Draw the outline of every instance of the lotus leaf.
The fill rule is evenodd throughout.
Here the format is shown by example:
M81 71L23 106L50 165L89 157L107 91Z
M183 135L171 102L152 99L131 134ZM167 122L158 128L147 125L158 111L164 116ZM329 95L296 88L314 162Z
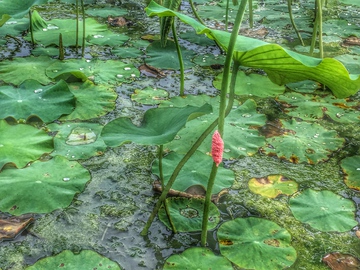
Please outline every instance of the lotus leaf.
M353 189L360 190L360 156L351 156L353 157L348 157L342 160L341 163L342 170L343 170L345 174L344 179L345 183L348 187Z
M129 37L123 34L115 33L111 31L106 31L100 33L102 34L97 34L89 36L88 36L86 40L90 43L95 45L106 46L104 45L113 47L121 45L125 43L129 38Z
M91 250L82 250L78 255L69 250L65 250L60 253L54 256L44 258L38 261L34 264L26 268L26 270L49 269L53 269L60 268L64 270L85 269L102 269L121 270L120 266L115 262Z
M180 254L171 255L166 261L163 267L164 270L172 269L177 270L191 269L202 270L216 269L217 270L234 270L231 264L225 257L215 255L211 250L207 248L198 247L194 247L185 250Z
M316 191L311 189L307 189L299 194L294 195L289 202L291 210L296 219L307 224L316 229L322 231L332 231L345 232L350 230L358 224L355 220L355 207L354 202L338 195L330 191Z
M0 120L0 169L8 163L10 163L18 167L24 167L26 164L39 158L46 153L50 153L53 149L53 138L47 135L47 133L32 126L23 124L9 125L5 120Z
M48 128L52 131L57 131L54 141L55 148L51 155L53 156L60 155L65 157L70 160L88 159L93 156L101 155L106 148L107 147L100 136L99 136L103 126L93 123L83 123L63 123L62 125L54 124L49 125Z
M75 99L69 89L68 85L62 80L55 85L43 86L34 80L27 80L22 83L18 89L11 86L4 86L0 87L0 105L2 109L0 112L0 118L12 117L16 119L27 119L32 116L38 116L43 122L48 123L57 119L62 115L71 113L75 106Z
M82 83L73 83L69 84L70 90L74 95L76 99L76 106L74 111L69 115L64 116L59 120L85 120L100 117L113 110L115 106L117 95L113 89L105 85L95 85L90 81L88 80Z
M266 43L266 42L242 36L238 36L234 54L234 60L239 62L243 66L263 69L274 83L281 85L293 82L309 79L321 82L330 88L335 96L342 98L355 94L360 88L360 76L356 75L350 75L344 66L337 60L330 58L319 59L303 55L284 49L279 45ZM226 50L230 39L230 33L224 31L209 29L194 19L182 14L163 7L152 1L146 9L147 16L176 16L184 22L191 25L198 34L205 34L214 39Z
M141 90L139 89L135 89L134 94L131 95L131 99L141 104L152 105L158 104L163 100L169 99L168 98L169 93L164 90L160 89L155 89L151 87L147 87Z
M0 2L0 17L3 17L0 21L0 26L4 23L6 22L6 18L14 17L15 18L20 18L22 17L29 12L30 8L34 5L40 5L45 3L49 0L29 0L25 1L21 0L3 0L1 1Z
M332 119L337 122L344 123L356 123L360 121L360 110L357 110L357 108L360 104L360 102L350 102L345 99L337 99L330 95L324 97L309 95L304 95L296 93L285 93L287 94L278 97L279 101L288 103L288 105L285 111L286 111L288 115L306 120L314 121L324 117L326 115Z
M9 83L16 85L20 85L26 80L30 79L34 79L45 85L49 84L52 81L45 75L45 69L55 61L47 56L39 56L41 57L36 57L16 58L12 60L8 60L0 61L0 80ZM6 74L6 76L3 75Z
M225 147L223 156L227 159L237 158L244 155L252 155L256 153L260 147L264 145L265 141L264 137L260 136L256 128L265 124L266 119L265 115L257 113L256 108L256 103L252 100L247 100L244 104L232 110L225 120L226 125L224 139ZM179 153L186 153L197 139L209 125L212 122L216 119L219 103L219 98L213 98L207 97L213 106L215 114L204 115L187 124L185 128L178 133L178 137L173 141L166 145L166 147ZM202 96L196 97L187 96L187 99L179 98L173 98L168 102L164 102L163 105L182 106L183 102L196 102L200 103L203 98ZM201 152L206 153L210 151L211 141L211 136L209 135L204 141L199 148Z
M247 75L243 72L238 72L236 81L235 90L235 94L240 95L252 95L261 97L274 96L281 94L285 91L285 87L277 85L270 81L268 77L256 74ZM223 73L218 74L213 82L215 88L221 90L221 85Z
M210 104L206 104L200 107L189 106L182 108L161 108L151 109L146 111L141 126L135 126L129 118L118 118L108 123L104 128L101 135L103 139L108 146L115 147L123 144L127 142L133 142L146 145L161 145L169 142L174 139L175 135L184 127L187 121L192 119L197 116L211 112L212 110Z
M166 47L162 47L160 41L155 41L149 45L146 50L146 55L149 57L144 60L148 65L162 69L178 70L180 66L176 49L175 43L171 41L166 42ZM195 56L195 52L188 50L181 46L181 52L183 57L184 65L185 69L189 69L194 65L190 60Z
M221 254L239 267L247 269L266 270L273 269L271 270L283 269L292 265L296 259L296 250L290 245L291 241L291 236L289 232L275 223L264 219L251 217L249 218L237 218L233 220L225 222L219 227L217 235L220 247Z
M65 157L58 156L46 162L36 161L29 166L22 169L6 169L1 172L0 177L1 188L0 193L0 210L15 215L19 215L25 213L48 213L56 209L68 207L76 193L82 192L86 184L90 179L90 173L78 163L74 161L68 161ZM6 196L11 193L13 196Z
M71 59L63 61L56 61L46 69L46 73L50 78L65 79L65 80L73 76L82 80L83 81L90 80L97 84L115 84L126 81L139 76L139 71L131 64L127 64L118 60L109 60L105 61L99 60Z
M5 37L7 35L17 36L18 35L29 28L29 20L28 18L24 18L22 19L9 19L2 27L1 24L1 19L0 22L0 35L1 37ZM6 42L6 39L2 38L4 39L1 40Z
M188 198L175 197L166 199L167 205L172 222L177 232L193 232L202 230L202 222L204 206L204 199ZM208 230L214 229L220 221L220 213L218 209L212 202L210 205L209 214ZM166 212L163 206L159 211L159 219L170 229L172 229Z
M332 130L327 130L321 126L315 123L299 122L293 120L289 122L282 121L284 131L282 135L268 138L266 140L268 144L266 148L263 149L265 153L272 155L276 155L280 158L288 160L294 163L305 162L312 164L327 160L332 151L339 149L344 144L345 140L338 137L336 131Z
M111 50L112 53L120 58L136 58L141 56L142 54L143 56L143 51L140 50L140 49L132 47L119 47Z
M59 34L61 33L64 46L76 46L76 20L70 19L54 19L49 21L48 22L48 26L38 31L35 31L34 36L36 41L46 47L52 45L59 45ZM95 19L91 18L87 18L85 21L86 29L86 37L97 35L101 35L108 30L107 26L103 24L99 24ZM78 43L81 44L82 42L82 27L79 27L79 36Z
M193 62L198 65L204 67L211 67L215 69L219 69L220 68L224 65L225 57L224 55L218 55L214 56L213 54L206 54L204 55L197 55L197 56L193 58Z
M298 184L294 181L287 178L281 175L268 175L270 176L259 178L254 178L250 179L249 184L249 189L253 192L269 198L274 198L282 194L287 195L291 195L296 192L298 188Z
M196 151L186 164L184 166L178 175L176 180L172 186L172 189L185 192L192 186L202 186L205 191L206 191L208 181L213 161L210 156L200 152ZM220 164L212 192L212 194L218 194L223 190L231 187L233 183L234 179L234 172L230 170L224 168ZM162 162L163 164L163 173L165 186L170 178L172 174L174 169L177 165L183 156L183 155L173 152L163 158ZM158 160L154 161L152 169L153 173L159 175L158 164Z
M207 38L206 37L204 34L203 36L197 35L192 31L186 31L188 32L180 33L180 35L179 35L181 38L193 43L203 46L211 46L216 45L214 41ZM213 54L212 56L214 56Z
M358 26L354 24L349 24L347 20L342 20L336 19L338 20L328 20L324 22L323 23L323 33L326 35L336 35L341 37L358 36L359 36L359 28Z

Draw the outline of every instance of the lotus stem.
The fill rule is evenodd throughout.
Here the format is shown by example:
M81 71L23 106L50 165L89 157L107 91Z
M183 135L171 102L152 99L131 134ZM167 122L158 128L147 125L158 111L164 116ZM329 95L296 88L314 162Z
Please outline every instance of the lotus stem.
M228 31L228 18L229 4L230 0L227 0L226 5L225 21L225 31Z
M194 15L199 22L205 26L205 23L204 22L198 14L194 5L193 0L189 0L190 5L192 10L194 14Z
M31 37L31 41L33 46L35 46L34 34L33 27L32 12L33 11L29 10L29 25Z
M253 4L252 0L248 0L249 16L249 24L250 28L253 28L254 21L253 16Z
M178 40L177 35L175 24L175 20L174 19L171 25L172 27L173 36L176 48L177 51L180 68L180 96L184 96L184 84L184 64L182 55L180 47Z
M84 57L85 53L85 41L86 33L85 29L86 31L85 20L85 13L84 4L84 0L81 0L82 15L83 25L83 29L82 46L82 57Z
M60 32L59 37L59 60L64 60L64 49L63 44L62 35Z
M79 8L78 1L80 0L76 0L75 8L76 10L76 41L75 48L78 49L79 43L78 45L79 31Z
M323 40L322 21L322 10L323 4L321 0L316 0L317 2L317 7L316 11L318 19L318 28L319 42L320 58L323 58L324 56L323 44Z
M288 11L290 16L290 20L293 27L300 41L302 46L305 46L303 40L299 31L296 25L294 20L291 6L292 2L293 1L289 0L287 1L288 7Z

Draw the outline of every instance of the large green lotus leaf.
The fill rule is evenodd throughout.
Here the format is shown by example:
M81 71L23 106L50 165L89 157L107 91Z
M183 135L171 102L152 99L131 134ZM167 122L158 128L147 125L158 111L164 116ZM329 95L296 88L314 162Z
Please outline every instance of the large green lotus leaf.
M360 190L360 156L351 156L353 157L348 157L342 160L341 163L342 170L343 170L345 174L344 179L345 183L348 187L353 189Z
M212 107L208 103L200 107L188 106L181 108L161 108L151 109L146 111L141 125L139 126L134 125L129 118L118 118L108 123L103 129L101 136L107 145L113 147L121 145L127 142L133 142L146 145L161 145L169 142L174 139L175 135L184 127L187 121L192 119L197 116L212 112Z
M356 123L360 121L360 110L357 109L360 104L360 102L349 102L345 99L337 99L330 95L324 97L311 95L304 95L297 93L286 93L286 94L279 96L278 100L282 102L286 102L288 105L285 110L288 115L310 121L314 121L324 117L326 115L332 119L337 122L344 123Z
M208 181L213 162L212 158L209 155L196 151L184 166L178 175L176 180L172 186L172 189L179 191L186 192L191 186L201 186L206 191ZM234 181L235 176L233 171L224 168L220 164L212 192L214 195L219 193L223 190L231 187ZM165 186L172 174L174 169L183 157L184 156L175 152L170 153L162 159L163 165L163 173ZM155 160L153 164L152 170L154 174L159 175L158 160Z
M171 198L167 198L166 201L170 216L175 228L177 232L193 232L202 230L202 222L204 206L204 199L192 198L175 197ZM218 209L212 202L209 209L209 220L207 229L210 230L216 227L220 220L220 213ZM166 212L164 206L159 210L159 219L170 229L172 229Z
M225 147L223 157L227 159L231 159L254 154L265 144L265 138L259 135L259 133L256 128L265 124L266 119L265 115L257 113L256 108L256 103L252 100L248 100L240 106L233 109L225 120L224 141ZM184 129L179 132L175 140L166 145L167 148L180 153L186 153L198 138L209 125L211 123L217 118L219 105L219 98L211 98L207 101L212 103L215 112L212 114L202 116L188 123ZM163 105L169 104L173 106L182 106L183 102L202 102L203 97L195 97L187 96L187 98L173 98L168 102L164 102ZM204 153L208 153L211 148L211 142L212 132L200 146L198 150Z
M35 31L34 36L36 41L44 46L57 45L59 44L59 34L61 33L64 46L76 46L76 20L70 19L54 19L49 21L48 22L48 26L38 31ZM86 29L86 37L97 35L102 35L102 33L108 30L106 25L98 23L95 19L91 18L87 18L85 21ZM78 44L82 44L82 38L83 34L82 29L82 25L80 25L79 29ZM30 37L27 38L30 39Z
M78 163L74 161L68 161L65 157L58 156L46 162L36 161L29 166L22 169L6 169L1 172L0 177L1 188L0 193L0 210L15 215L19 215L25 213L48 213L56 209L68 207L76 193L82 192L86 184L90 179L90 173Z
M60 268L64 270L87 269L102 269L121 270L120 266L115 262L91 250L82 250L79 254L75 254L69 250L65 250L60 253L54 256L44 258L38 261L34 264L26 268L26 270L52 269Z
M21 0L3 0L1 1L0 2L0 17L3 17L0 21L0 26L4 23L9 16L16 18L20 18L22 17L29 12L30 8L34 5L40 5L45 3L49 0L25 0L27 1Z
M0 170L5 164L9 163L13 164L18 167L24 167L28 163L41 157L45 153L50 153L53 149L53 138L48 135L47 133L32 126L23 124L11 125L7 124L7 122L3 120L0 120Z
M275 223L264 219L251 217L249 218L238 218L224 223L219 227L217 235L220 247L221 254L235 264L242 268L248 269L265 270L279 270L291 266L295 261L297 256L296 251L291 245L291 236L289 232Z
M289 202L291 210L296 219L307 224L316 229L322 231L332 231L345 232L350 230L358 224L355 219L355 211L356 209L353 201L349 200L330 191L317 191L310 189L308 189L292 197Z
M169 40L166 45L166 47L162 47L160 41L155 41L148 46L146 50L146 55L149 57L144 60L148 65L162 69L176 70L180 69L177 52L176 50L175 43ZM195 56L195 52L188 50L181 46L181 51L184 63L184 69L188 69L195 65L190 60Z
M358 54L350 55L352 54L345 54L337 56L334 58L336 59L343 63L344 65L350 73L359 74L360 72L360 65L359 61Z
M243 72L238 72L236 81L235 90L235 94L240 95L252 95L261 97L274 96L281 94L285 91L285 86L281 86L277 85L270 81L268 77L256 74L247 75ZM213 82L214 87L221 90L221 85L222 81L223 73L219 73L215 78Z
M98 8L100 7L93 8L89 8L85 10L85 13L91 16L95 16L104 18L108 18L108 16L116 16L116 17L125 15L129 12L125 9L119 8L120 7L108 6L104 6L106 7Z
M46 73L50 78L65 79L65 80L72 76L80 79L83 81L90 80L98 84L116 84L121 82L128 81L134 78L139 76L139 71L131 64L127 64L119 60L109 60L105 61L101 60L70 59L69 60L61 61L59 60L55 62L46 69Z
M188 249L187 249L180 254L171 255L166 261L163 267L164 270L171 270L169 269L178 270L190 269L203 270L215 269L218 270L233 270L231 263L225 258L221 256L216 255L209 249L201 247L193 247Z
M144 53L143 51L137 48L133 47L118 47L116 48L111 50L112 54L113 54L119 57L120 58L134 58L141 57Z
M276 44L271 44L255 39L242 36L238 36L235 48L234 56L234 60L239 62L243 66L263 69L274 83L281 85L293 82L309 79L321 82L330 88L334 95L340 98L346 97L356 93L360 88L360 76L356 75L350 75L342 63L334 59L330 58L319 59L303 55L287 50ZM182 14L163 7L152 1L146 9L147 16L176 16L184 22L191 25L195 29L198 34L205 34L214 39L226 50L230 39L230 33L224 31L209 29L194 19Z
M52 64L55 60L52 59L46 56L42 56L36 57L17 58L9 60L0 61L0 80L10 84L19 85L29 79L33 79L44 85L48 84L52 81L46 76L45 71L48 66Z
M356 36L360 36L359 31L359 27L355 24L349 24L347 20L334 19L332 20L327 20L323 22L323 33L326 35L331 36L329 35L334 35L342 37Z
M85 120L100 117L113 110L115 106L117 95L113 89L105 85L95 85L90 81L88 80L82 83L73 83L69 84L70 90L76 98L76 106L74 111L69 115L64 116L59 120Z
M38 116L43 122L48 123L57 119L62 115L71 113L75 106L75 99L68 86L63 80L54 85L43 86L34 80L28 80L21 84L19 88L15 88L11 86L4 86L0 87L0 103L1 109L0 114L0 118L12 117L16 119L27 119L32 116Z
M287 195L291 195L298 190L298 184L294 181L287 178L281 175L267 175L269 176L258 178L250 178L248 185L250 190L254 193L270 198L275 198L282 194Z
M54 138L54 151L50 154L53 156L60 155L65 157L70 160L74 160L85 159L89 158L93 156L101 155L106 148L107 147L100 136L101 131L104 126L94 123L88 123L83 122L79 123L63 123L62 125L54 124L47 125L50 131L57 131L57 132Z
M0 22L0 35L1 37L5 37L6 35L17 36L21 34L21 33L29 28L29 19L28 18L24 18L20 19L9 19L2 27ZM6 40L4 39L3 39L4 41ZM1 19L0 21L1 23Z
M282 121L284 134L268 138L266 140L268 144L263 150L266 154L272 155L276 155L280 158L288 160L295 163L306 162L313 164L327 160L330 154L341 147L345 141L343 138L339 138L335 130L328 130L319 125L314 123L300 122L293 120L289 122Z
M146 88L139 90L141 89L135 89L134 94L131 95L131 99L136 102L141 103L139 104L154 105L158 104L163 100L167 100L169 95L168 92L162 89L155 89L151 87L146 87Z

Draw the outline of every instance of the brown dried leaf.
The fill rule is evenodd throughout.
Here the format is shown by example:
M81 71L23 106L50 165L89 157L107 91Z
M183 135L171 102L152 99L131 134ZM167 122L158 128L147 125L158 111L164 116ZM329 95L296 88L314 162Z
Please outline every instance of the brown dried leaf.
M333 270L356 270L360 269L360 260L348 254L343 254L336 252L335 253L331 253L326 255L322 260L325 263Z
M0 219L0 241L7 239L7 240L15 238L18 234L22 232L26 227L34 221L34 219L31 215L27 214L23 215L10 217L5 219Z

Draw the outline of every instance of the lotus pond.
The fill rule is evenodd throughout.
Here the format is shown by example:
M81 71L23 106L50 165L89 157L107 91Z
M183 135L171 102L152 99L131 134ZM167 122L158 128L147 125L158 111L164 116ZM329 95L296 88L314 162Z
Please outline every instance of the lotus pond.
M154 2L76 0L0 0L0 269L271 269L360 269L360 61L360 4L355 1L342 0L290 1L268 0L234 2L201 0L195 2L165 1L162 6ZM235 34L242 20L240 35Z

